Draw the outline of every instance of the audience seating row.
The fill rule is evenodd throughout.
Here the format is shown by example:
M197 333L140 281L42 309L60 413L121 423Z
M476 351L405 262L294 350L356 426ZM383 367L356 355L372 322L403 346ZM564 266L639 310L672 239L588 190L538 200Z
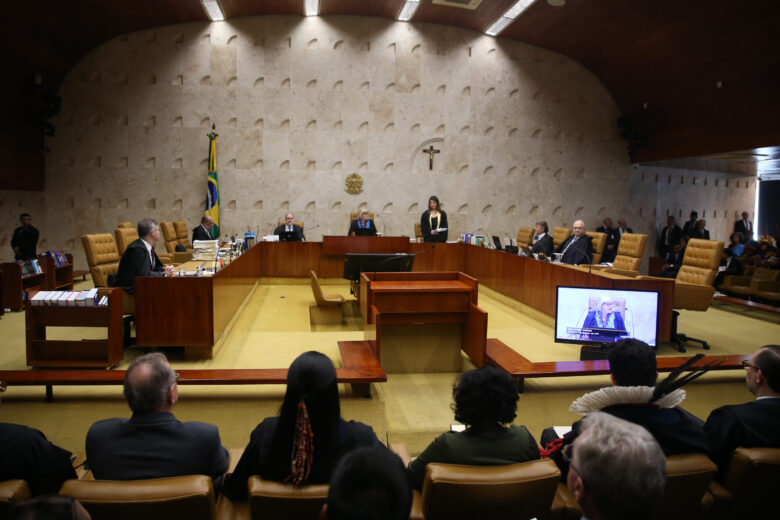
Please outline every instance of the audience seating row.
M301 487L264 480L256 476L248 480L249 499L245 502L232 502L224 496L216 497L211 477L195 475L138 481L95 481L88 472L79 480L68 480L63 485L59 493L77 497L95 519L146 519L188 518L193 520L234 519L318 518L328 492L328 485L309 485ZM582 513L572 495L560 480L560 471L550 459L543 459L519 464L480 467L439 464L428 464L422 492L415 491L410 518L430 520L455 517L488 518L504 516L510 511L519 518L579 519ZM780 479L780 448L738 448L734 453L729 466L716 481L717 467L703 454L674 455L667 457L667 482L665 496L658 505L657 518L672 519L709 519L750 518L765 514L778 506L776 484ZM23 480L0 481L0 520L11 502L30 498L29 488ZM391 448L408 464L409 455L404 444L391 444ZM240 456L242 450L231 450L231 470Z
M730 295L737 295L754 299L754 298L772 301L780 301L780 270L762 267L758 267L753 271L752 276L744 276L730 275L725 277L721 289L726 293Z

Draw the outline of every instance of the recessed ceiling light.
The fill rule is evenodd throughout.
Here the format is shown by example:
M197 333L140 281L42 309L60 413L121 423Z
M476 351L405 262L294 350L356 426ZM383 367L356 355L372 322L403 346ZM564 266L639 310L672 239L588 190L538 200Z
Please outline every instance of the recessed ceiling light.
M205 10L207 15L211 21L221 21L225 20L225 17L218 0L200 0Z
M316 16L319 14L320 4L319 0L304 0L304 10L305 16Z
M401 9L398 15L397 19L400 21L407 21L411 19L419 6L421 0L407 0Z
M519 0L511 7L495 22L485 31L485 33L492 36L496 36L501 32L516 18L536 1L534 0Z

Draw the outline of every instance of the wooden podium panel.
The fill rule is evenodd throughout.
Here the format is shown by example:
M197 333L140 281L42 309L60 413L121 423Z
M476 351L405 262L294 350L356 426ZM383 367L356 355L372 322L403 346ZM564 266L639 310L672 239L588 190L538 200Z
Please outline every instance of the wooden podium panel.
M361 236L324 236L322 244L322 253L325 255L344 255L347 253L385 253L389 254L396 253L405 253L409 252L410 246L409 237Z
M488 314L477 307L478 284L476 280L460 272L413 272L409 273L381 273L361 274L361 307L364 318L364 331L366 339L373 341L376 355L386 372L456 372L462 369L461 348L479 365L484 365Z

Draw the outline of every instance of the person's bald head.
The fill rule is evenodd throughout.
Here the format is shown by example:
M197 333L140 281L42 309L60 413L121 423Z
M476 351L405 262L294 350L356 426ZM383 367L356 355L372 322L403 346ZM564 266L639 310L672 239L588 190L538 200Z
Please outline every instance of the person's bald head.
M173 406L178 398L176 383L176 376L164 355L160 353L150 353L138 358L130 365L125 374L124 387L124 394L131 411L140 414L163 411L169 411Z
M573 224L573 234L578 237L584 235L586 230L584 221L582 220L576 220Z

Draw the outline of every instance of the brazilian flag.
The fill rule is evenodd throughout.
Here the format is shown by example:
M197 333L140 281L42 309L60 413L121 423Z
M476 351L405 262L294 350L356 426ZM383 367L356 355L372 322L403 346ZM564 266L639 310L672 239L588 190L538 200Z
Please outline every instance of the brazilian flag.
M214 239L218 239L220 235L220 228L219 211L220 201L218 183L218 177L216 163L216 140L218 135L215 131L214 125L211 132L207 136L210 140L209 152L207 190L206 209L205 213L209 215L213 218L214 222L210 232Z

